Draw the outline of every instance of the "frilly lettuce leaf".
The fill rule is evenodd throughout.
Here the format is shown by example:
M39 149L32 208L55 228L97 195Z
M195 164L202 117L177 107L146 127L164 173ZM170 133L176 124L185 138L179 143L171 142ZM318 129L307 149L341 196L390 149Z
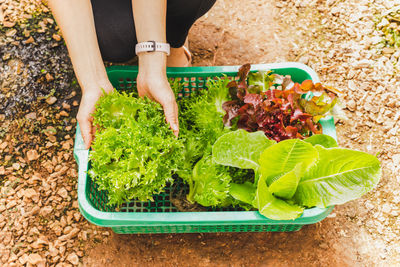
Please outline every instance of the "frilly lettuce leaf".
M142 201L151 199L154 194L160 193L168 182L173 182L172 173L177 170L179 165L183 160L182 152L183 144L173 134L165 120L161 105L148 99L136 98L131 95L115 91L100 98L94 116L94 122L98 129L96 133L90 154L91 166L89 174L94 181L98 184L100 189L108 191L109 205L119 205L128 200L136 198Z

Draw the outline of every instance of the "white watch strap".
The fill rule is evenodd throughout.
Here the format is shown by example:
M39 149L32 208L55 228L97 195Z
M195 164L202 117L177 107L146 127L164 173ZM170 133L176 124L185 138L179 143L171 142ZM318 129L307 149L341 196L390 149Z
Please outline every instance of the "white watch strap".
M136 44L135 49L136 54L138 54L142 52L153 52L157 51L164 52L168 55L170 54L170 45L167 43L163 43L152 41L146 41L148 42L143 42Z

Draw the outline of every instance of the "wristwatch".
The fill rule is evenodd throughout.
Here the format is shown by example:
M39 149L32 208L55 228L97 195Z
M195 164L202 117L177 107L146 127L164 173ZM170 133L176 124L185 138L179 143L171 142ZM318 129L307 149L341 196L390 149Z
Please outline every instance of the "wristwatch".
M138 54L142 52L153 52L157 51L164 52L168 55L170 55L170 45L167 43L162 43L154 41L146 41L148 42L143 42L136 44L135 49L136 54Z

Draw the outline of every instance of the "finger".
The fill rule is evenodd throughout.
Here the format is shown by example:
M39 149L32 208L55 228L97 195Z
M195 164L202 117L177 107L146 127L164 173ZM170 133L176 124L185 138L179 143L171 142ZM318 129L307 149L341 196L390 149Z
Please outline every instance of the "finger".
M176 102L174 98L171 99L166 101L165 104L162 104L164 111L164 115L165 113L166 120L170 125L171 128L176 136L178 136L179 132L178 112L178 110Z
M78 121L81 129L81 132L85 146L86 149L89 149L91 144L92 138L92 125L89 119L85 118L78 117Z

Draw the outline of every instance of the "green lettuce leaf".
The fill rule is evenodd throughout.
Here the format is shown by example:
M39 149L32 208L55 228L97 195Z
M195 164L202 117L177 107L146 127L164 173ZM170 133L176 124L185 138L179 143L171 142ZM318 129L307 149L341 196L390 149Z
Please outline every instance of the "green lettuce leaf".
M298 183L299 183L302 170L302 163L300 163L296 165L294 169L278 178L270 185L269 190L272 193L276 196L287 200L291 199L294 195L297 189Z
M269 147L262 152L259 162L260 164L260 171L262 176L266 181L268 185L270 185L281 176L291 171L300 163L302 163L300 173L303 172L313 164L315 163L318 158L318 151L310 144L297 139L288 139Z
M212 150L213 160L218 164L246 169L252 169L257 170L259 166L258 161L262 152L271 145L275 143L275 141L269 140L262 131L250 133L241 129L221 135L214 144Z
M261 177L258 181L258 183L255 200L253 204L255 208L258 208L259 212L264 216L270 219L277 220L293 220L301 216L304 210L305 209L295 204L291 204L283 200L277 198L270 192L264 179Z
M253 72L249 73L248 78L248 92L250 93L254 93L259 94L259 93L267 91L273 84L274 78L275 80L275 75L270 73L272 73L273 72L269 70L267 71L263 71Z
M225 112L222 107L222 104L227 101L230 100L229 95L229 91L227 85L230 81L227 77L223 77L215 80L210 78L207 82L208 94L208 102L213 103L217 112L222 115L225 115Z
M182 152L183 144L173 134L166 122L161 105L148 99L136 98L131 95L115 91L100 98L94 116L94 122L98 127L90 153L91 167L88 173L101 190L108 190L108 205L119 205L133 198L143 201L152 199L153 195L162 192L167 182L173 182L172 173L176 171L183 160Z
M315 134L317 135L312 135L312 136L305 139L303 141L310 143L315 146L316 145L320 145L326 148L338 147L337 141L332 137L328 135L320 134Z
M355 151L347 149L335 148L326 149L320 146L315 147L319 153L319 160L317 164L313 166L302 176L295 194L294 199L298 204L309 207L317 206L318 207L326 207L331 205L342 204L346 202L360 197L371 190L378 182L381 176L381 169L379 160L374 156L364 152Z
M226 167L213 163L211 156L206 156L199 160L193 169L192 184L189 184L191 188L189 194L186 198L191 202L196 202L203 206L224 206L227 204L229 195L229 187L231 179Z
M231 183L230 186L229 192L232 197L238 200L248 204L252 204L254 200L256 191L256 188L253 183L247 182L246 182L242 184Z

